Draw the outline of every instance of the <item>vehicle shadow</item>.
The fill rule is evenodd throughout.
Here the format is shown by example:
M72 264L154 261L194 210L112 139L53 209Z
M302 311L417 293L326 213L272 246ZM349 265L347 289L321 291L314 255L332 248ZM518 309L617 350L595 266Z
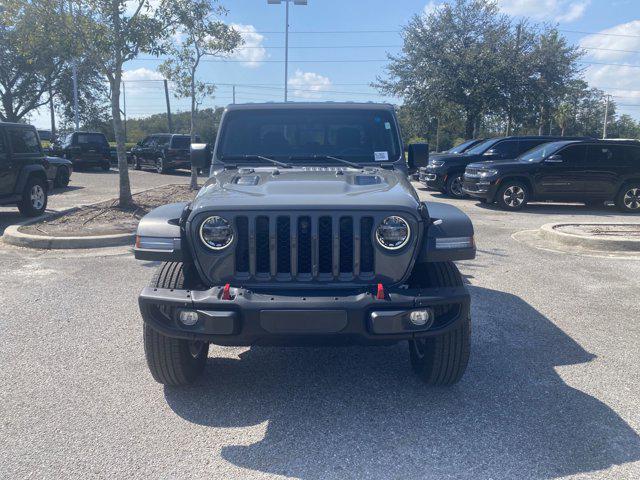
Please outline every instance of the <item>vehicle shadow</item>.
M166 401L176 414L192 423L218 428L251 427L268 421L264 438L252 444L223 447L221 457L242 468L305 479L350 478L548 478L583 473L640 460L640 436L605 403L565 383L555 370L557 366L583 364L594 358L553 323L516 295L470 286L473 299L473 346L469 370L458 385L448 388L429 388L420 383L409 370L407 346L361 348L291 349L251 348L240 355L240 359L209 359L205 378L198 384L187 388L164 387Z
M86 189L85 188L84 186L78 186L70 185L66 187L56 187L48 192L50 196L58 195L74 191Z
M603 205L596 207L588 207L582 204L538 203L529 203L520 211L523 213L528 213L546 215L552 215L556 214L560 215L595 216L609 217L618 216L622 216L637 217L637 214L631 213L626 213L619 210L614 206ZM495 204L490 204L479 202L475 202L476 206L483 209L504 212L502 209ZM518 212L512 212L517 214Z

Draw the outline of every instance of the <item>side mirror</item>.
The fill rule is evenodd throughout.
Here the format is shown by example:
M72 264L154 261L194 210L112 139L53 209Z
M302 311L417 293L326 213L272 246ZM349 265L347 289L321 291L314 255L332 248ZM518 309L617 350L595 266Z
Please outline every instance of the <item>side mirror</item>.
M211 160L211 153L209 145L204 143L192 143L190 151L190 158L192 167L199 168L204 168L208 165Z
M427 165L429 160L429 145L426 143L416 143L414 144L410 144L407 149L408 156L407 158L408 170L410 174L414 172L419 168Z
M556 154L549 156L545 161L545 163L563 163L563 159L561 155L557 154Z
M492 149L488 149L483 155L483 156L492 157L496 157L500 156L496 149L490 148Z

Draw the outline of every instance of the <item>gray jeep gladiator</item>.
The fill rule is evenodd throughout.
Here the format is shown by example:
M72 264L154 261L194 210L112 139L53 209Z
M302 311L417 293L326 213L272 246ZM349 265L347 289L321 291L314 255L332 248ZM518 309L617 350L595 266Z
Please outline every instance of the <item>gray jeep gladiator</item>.
M191 384L204 370L210 344L233 346L270 345L293 346L327 344L387 345L408 340L411 366L428 385L449 385L458 381L466 369L470 347L470 296L453 261L475 258L474 230L468 217L451 205L421 201L406 177L409 169L424 161L429 149L410 146L408 166L392 105L343 103L232 105L225 110L212 154L211 176L191 203L176 203L157 208L144 217L138 226L135 250L136 259L162 261L150 286L139 294L146 359L155 381L170 385ZM195 144L191 152L193 165L207 162L207 149Z

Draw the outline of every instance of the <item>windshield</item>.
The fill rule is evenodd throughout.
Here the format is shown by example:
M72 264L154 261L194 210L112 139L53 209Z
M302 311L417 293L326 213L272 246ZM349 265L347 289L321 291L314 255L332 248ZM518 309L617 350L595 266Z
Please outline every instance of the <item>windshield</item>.
M557 151L561 147L571 142L562 141L564 142L557 142L545 143L528 151L517 157L517 161L529 162L533 163L542 161L543 159Z
M108 144L106 138L103 134L95 133L79 133L76 140L78 145L88 145L107 146Z
M465 154L471 154L469 155L477 154L481 154L483 153L495 143L500 139L493 138L495 139L489 139L479 143L479 144L470 149L465 152Z
M476 142L475 138L470 140L466 141L448 150L447 149L447 153L457 154L463 152L471 145L475 142Z
M233 111L226 114L217 153L219 159L257 155L296 161L319 161L331 156L347 159L352 162L365 163L379 161L396 161L401 155L395 122L392 113L382 110L339 109L286 109Z

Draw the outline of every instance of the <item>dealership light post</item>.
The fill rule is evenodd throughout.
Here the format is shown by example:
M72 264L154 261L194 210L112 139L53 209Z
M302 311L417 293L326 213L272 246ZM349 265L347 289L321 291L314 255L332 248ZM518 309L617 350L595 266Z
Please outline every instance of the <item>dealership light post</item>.
M289 3L292 2L296 5L307 5L309 1L305 0L268 0L268 4L280 4L284 1L285 5L285 56L284 79L284 101L287 102L288 100L288 45L289 23Z

